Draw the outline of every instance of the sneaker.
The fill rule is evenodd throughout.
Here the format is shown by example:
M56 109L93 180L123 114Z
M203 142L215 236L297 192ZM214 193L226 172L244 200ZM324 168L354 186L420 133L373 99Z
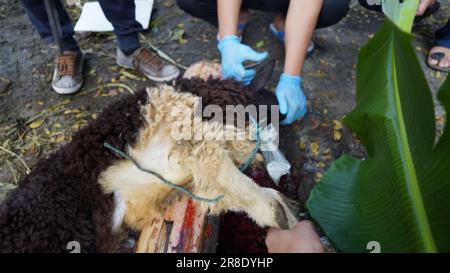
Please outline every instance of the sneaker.
M57 93L65 95L69 94L73 94L79 91L82 86L84 81L83 74L84 56L81 52L77 51L66 51L57 56L56 62L56 66L53 74L52 85L53 90Z
M178 77L180 72L179 72L178 68L173 65L169 64L163 60L155 53L143 47L141 47L135 51L132 55L126 56L118 47L117 52L116 61L119 66L132 69L135 69L147 77L151 80L158 82L170 81Z

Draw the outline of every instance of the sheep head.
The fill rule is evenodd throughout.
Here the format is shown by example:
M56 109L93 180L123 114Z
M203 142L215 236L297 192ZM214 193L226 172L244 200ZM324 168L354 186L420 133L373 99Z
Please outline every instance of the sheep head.
M221 75L220 64L204 61L200 62L193 65L187 70L183 78L176 83L181 92L189 92L202 98L202 104L203 108L213 105L217 105L225 111L227 106L236 106L241 105L245 107L252 105L259 109L262 107L267 107L267 111L258 111L258 120L266 119L269 123L275 116L280 120L285 118L279 114L278 107L271 108L271 106L278 106L278 102L274 94L264 88L270 80L275 64L275 60L268 60L258 65L256 71L256 75L250 86L246 86L232 79L222 80Z

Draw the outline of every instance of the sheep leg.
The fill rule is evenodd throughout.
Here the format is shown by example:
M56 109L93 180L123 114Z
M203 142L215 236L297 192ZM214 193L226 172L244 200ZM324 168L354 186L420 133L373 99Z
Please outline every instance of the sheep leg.
M211 213L216 214L226 211L246 212L258 225L286 229L291 228L297 224L298 220L297 212L299 207L295 201L290 200L278 191L268 188L260 187L244 174L235 166L230 158L226 155L220 166L216 177L204 177L200 179L204 181L209 181L209 189L213 188L225 197L217 203L209 206ZM194 178L199 179L198 174L194 174ZM203 165L201 169L209 167Z

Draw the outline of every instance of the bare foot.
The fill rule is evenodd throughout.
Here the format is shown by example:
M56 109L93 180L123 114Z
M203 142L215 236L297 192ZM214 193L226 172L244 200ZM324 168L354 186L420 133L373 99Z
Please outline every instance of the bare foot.
M428 60L429 67L439 70L445 71L449 71L450 69L450 48L445 47L435 46L430 50Z

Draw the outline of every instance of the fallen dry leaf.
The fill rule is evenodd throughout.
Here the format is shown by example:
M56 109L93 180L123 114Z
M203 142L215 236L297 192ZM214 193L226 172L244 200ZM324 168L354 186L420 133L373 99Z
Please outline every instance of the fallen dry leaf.
M39 120L36 120L29 124L28 127L32 129L36 129L40 127L44 122L45 121L41 119L37 119Z
M337 120L333 120L334 128L335 130L339 130L343 128L343 126L341 122Z
M306 146L304 142L302 141L301 141L298 146L299 146L299 149L303 151L304 149L305 151Z
M318 143L314 142L310 144L310 149L313 156L317 156L319 155L320 147Z
M321 169L325 167L325 164L322 162L320 162L316 164L316 167Z
M333 135L334 140L336 141L340 141L342 139L342 135L340 131L336 130L334 130Z
M261 49L264 45L264 41L260 40L262 41L258 41L255 46L257 49Z
M317 183L321 181L323 177L323 174L321 173L316 173L315 182Z
M62 128L62 127L61 123L57 122L58 123L53 124L53 128L60 129L58 128Z
M71 109L64 111L65 116L66 115L73 114L79 114L81 111L78 109Z

